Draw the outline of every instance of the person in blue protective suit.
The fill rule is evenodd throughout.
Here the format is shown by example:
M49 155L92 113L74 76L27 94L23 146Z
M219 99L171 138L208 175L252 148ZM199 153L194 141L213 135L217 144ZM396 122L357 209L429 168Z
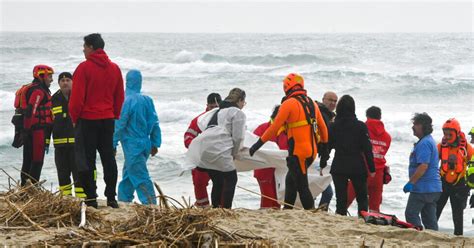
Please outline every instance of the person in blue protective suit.
M156 155L161 144L161 131L158 118L153 101L150 97L141 94L142 80L141 72L137 70L130 70L126 76L126 95L120 119L115 122L114 145L115 149L120 140L123 149L125 160L123 171L122 179L118 187L118 200L124 202L131 202L134 197L134 191L136 191L139 199L143 204L156 204L156 197L152 183L146 165L149 155L154 156Z

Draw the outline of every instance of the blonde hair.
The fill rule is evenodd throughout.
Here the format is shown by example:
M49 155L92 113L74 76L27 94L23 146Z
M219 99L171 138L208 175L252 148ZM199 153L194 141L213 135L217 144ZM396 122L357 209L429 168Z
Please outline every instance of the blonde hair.
M245 91L239 88L235 88L231 90L228 95L225 99L225 101L232 102L232 103L236 103L241 100L245 100L246 96Z

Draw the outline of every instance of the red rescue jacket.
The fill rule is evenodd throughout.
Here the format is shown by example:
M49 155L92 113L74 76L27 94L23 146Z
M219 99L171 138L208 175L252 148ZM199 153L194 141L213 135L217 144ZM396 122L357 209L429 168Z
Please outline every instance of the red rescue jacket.
M31 129L46 128L50 128L53 122L53 118L51 110L52 105L51 100L51 96L48 90L47 90L37 83L34 82L27 94L27 108L26 113L24 117L24 128L28 130Z
M184 144L186 148L188 148L194 138L195 138L202 132L198 126L198 118L202 115L208 111L206 111L200 114L192 120L187 130L184 135Z
M124 99L124 88L122 74L120 68L108 58L107 54L102 49L98 49L88 56L87 60L78 65L73 76L73 83L69 105L70 116L73 123L76 123L78 118L91 120L108 119L119 119L122 106Z
M368 130L373 152L375 167L377 169L383 169L386 165L386 161L385 156L390 146L391 142L391 137L384 128L384 125L382 121L374 119L367 119L366 123Z

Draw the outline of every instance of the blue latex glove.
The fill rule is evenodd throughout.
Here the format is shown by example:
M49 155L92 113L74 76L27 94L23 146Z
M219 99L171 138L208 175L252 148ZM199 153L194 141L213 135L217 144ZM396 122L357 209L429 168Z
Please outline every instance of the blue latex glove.
M410 182L409 182L407 183L406 183L403 189L403 190L405 193L410 192L413 190L414 184Z

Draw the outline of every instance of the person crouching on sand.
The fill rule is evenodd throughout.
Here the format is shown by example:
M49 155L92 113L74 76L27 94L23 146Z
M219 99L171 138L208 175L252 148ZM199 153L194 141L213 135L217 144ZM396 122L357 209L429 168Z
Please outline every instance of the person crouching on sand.
M242 110L246 103L246 92L238 88L235 88L230 91L228 96L220 103L219 108L214 114L207 125L207 129L198 138L202 138L200 160L198 168L207 172L213 183L211 195L211 203L213 208L221 207L231 209L237 182L237 173L234 161L237 157L243 143L245 135L246 116Z

